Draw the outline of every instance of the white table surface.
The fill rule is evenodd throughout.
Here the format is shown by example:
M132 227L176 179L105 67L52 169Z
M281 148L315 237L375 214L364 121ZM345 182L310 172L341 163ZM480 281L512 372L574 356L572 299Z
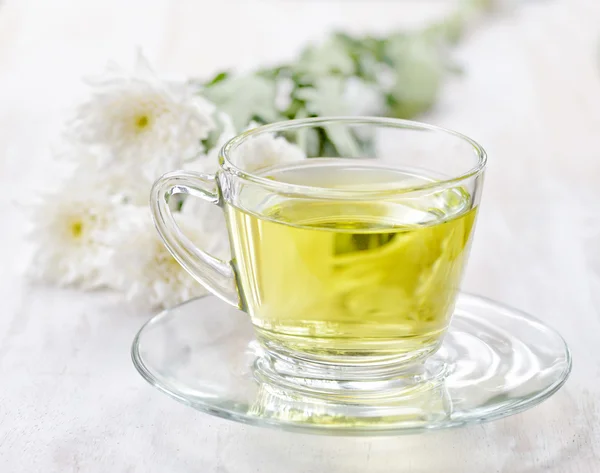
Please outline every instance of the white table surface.
M455 128L479 140L489 151L490 164L475 242L465 288L495 298L537 315L561 331L573 350L574 368L568 384L550 400L522 414L488 424L425 435L390 438L324 438L248 427L204 415L173 401L146 384L132 366L128 353L133 336L150 314L134 312L116 296L29 286L19 274L26 249L22 239L25 220L19 203L48 176L48 151L67 108L83 90L78 79L84 74L96 72L111 58L127 64L139 44L165 76L207 75L226 65L248 68L262 62L290 57L306 39L319 37L332 25L358 31L383 31L429 17L441 8L442 2L431 1L409 10L407 0L358 1L260 0L242 2L78 0L6 1L0 8L0 301L0 472L230 472L292 473L325 472L589 473L600 471L600 50L600 4L599 0L531 1L517 9L485 20L455 53L466 68L466 75L449 80L438 107L425 119Z

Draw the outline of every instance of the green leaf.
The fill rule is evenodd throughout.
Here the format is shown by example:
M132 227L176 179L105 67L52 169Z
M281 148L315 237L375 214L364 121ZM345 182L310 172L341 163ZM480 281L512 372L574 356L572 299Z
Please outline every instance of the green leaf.
M306 110L306 105L304 101L299 99L292 95L292 101L289 106L283 113L286 118L291 119L300 118L299 113Z
M212 79L205 84L205 87L209 87L222 81L228 78L229 76L229 72L225 71L223 71L219 73Z
M340 75L347 76L355 74L355 66L352 58L344 40L337 36L333 36L320 45L312 45L308 47L302 52L298 61L293 67L293 71L301 76L307 76L311 78L316 78L333 75Z
M441 21L415 32L398 32L379 38L368 35L356 36L342 32L335 33L322 43L310 45L303 50L295 63L263 68L244 76L233 76L224 70L202 86L199 82L191 81L206 98L214 102L219 110L231 116L237 131L243 130L251 120L261 123L312 116L348 115L361 101L348 97L348 79L360 81L381 97L385 94L387 106L375 114L411 118L429 109L436 101L445 74L456 72L458 68L448 59L447 48L461 37L468 26L482 11L491 7L493 0L460 0L458 6ZM339 146L346 146L349 141L333 131L333 135L315 139L320 150L337 140ZM275 100L278 87L282 79L293 83L290 101ZM309 146L314 147L315 138L311 137ZM205 146L211 142L210 136Z
M281 118L275 107L275 82L256 74L252 75L227 78L207 88L203 91L206 98L215 103L220 110L231 116L236 129L241 132L253 118L258 118L259 122L267 123L276 121Z

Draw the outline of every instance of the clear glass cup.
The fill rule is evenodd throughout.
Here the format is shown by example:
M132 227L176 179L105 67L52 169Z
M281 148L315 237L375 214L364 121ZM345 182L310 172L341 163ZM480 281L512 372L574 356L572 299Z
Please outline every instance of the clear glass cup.
M416 122L376 117L337 117L304 119L266 125L246 132L229 141L221 151L219 169L215 176L189 171L176 171L159 178L152 189L151 206L157 229L170 252L189 273L215 295L248 313L265 354L258 366L268 379L279 378L296 385L331 387L331 382L380 380L420 363L438 350L451 319L467 259L486 166L486 153L476 142L456 132ZM231 261L221 261L194 245L177 227L168 203L176 193L199 198L222 208L226 216L232 256Z

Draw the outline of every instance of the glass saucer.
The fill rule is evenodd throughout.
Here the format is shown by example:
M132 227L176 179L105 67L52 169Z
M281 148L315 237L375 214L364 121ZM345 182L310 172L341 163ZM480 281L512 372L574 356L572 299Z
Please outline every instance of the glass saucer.
M330 435L394 435L454 427L497 419L523 411L548 398L563 385L571 369L571 360L568 348L560 335L540 321L522 312L478 296L460 294L454 316L441 348L421 365L420 374L411 374L412 383L406 389L377 391L377 384L364 396L356 397L353 390L349 395L330 395L295 389L293 385L278 382L265 374L263 349L255 340L249 317L213 296L193 300L157 315L142 327L133 342L132 356L135 367L148 382L177 400L206 413L248 424Z

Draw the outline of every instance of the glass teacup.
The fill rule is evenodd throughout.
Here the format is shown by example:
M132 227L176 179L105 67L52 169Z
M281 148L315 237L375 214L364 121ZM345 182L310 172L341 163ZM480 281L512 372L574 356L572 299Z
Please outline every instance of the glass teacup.
M476 142L456 132L425 124L388 118L349 118L344 117L296 120L263 126L238 135L223 147L217 176L180 170L161 177L153 186L151 204L156 227L169 250L194 278L222 299L248 313L270 369L293 380L363 380L384 378L423 361L439 348L451 319L467 258L482 186L487 155ZM182 192L222 207L226 217L232 257L231 261L221 261L198 248L178 229L169 208L169 198ZM283 139L297 147L294 160L272 155L258 161L246 159L250 148L256 153L257 143L265 137Z

